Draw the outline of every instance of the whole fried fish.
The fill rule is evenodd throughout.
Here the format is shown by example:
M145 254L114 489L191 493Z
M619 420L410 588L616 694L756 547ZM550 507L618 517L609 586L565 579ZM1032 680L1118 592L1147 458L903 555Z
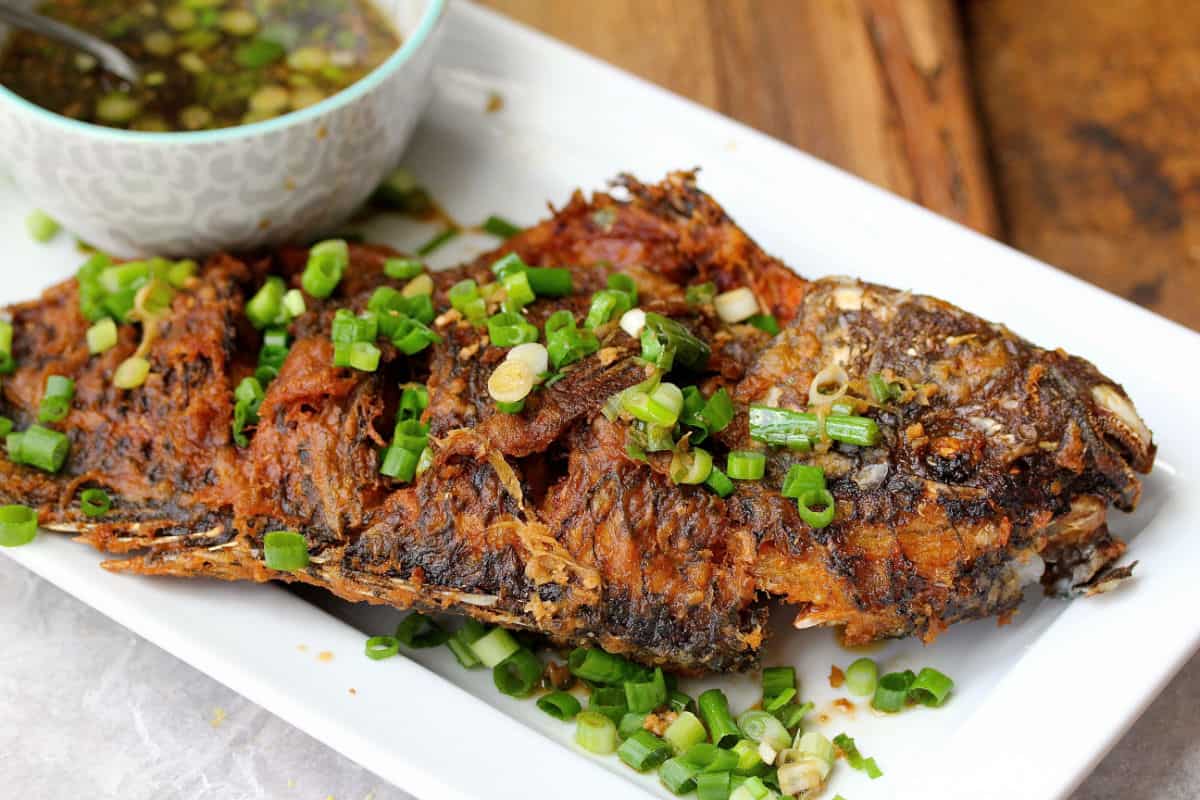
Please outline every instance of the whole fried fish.
M772 597L798 607L796 626L838 625L850 644L911 634L931 639L953 621L1012 612L1030 580L1059 595L1108 588L1129 571L1113 566L1125 549L1104 523L1110 505L1130 511L1154 459L1154 440L1122 388L1080 358L1041 348L942 301L843 278L805 280L759 249L685 172L652 186L624 176L610 193L574 196L562 210L470 264L434 274L437 344L411 357L384 342L377 372L334 367L330 330L335 309L363 310L377 287L399 284L383 275L386 247L351 246L351 266L329 300L307 297L307 312L291 323L291 351L268 388L246 448L233 440L234 389L254 368L261 337L246 320L245 303L271 274L298 288L308 251L294 248L256 258L213 257L156 321L144 350L152 370L141 388L115 388L112 372L139 347L139 327L122 324L115 348L90 356L76 280L50 288L40 300L11 307L17 371L4 380L0 409L21 430L34 423L47 376L64 374L77 382L72 410L57 426L72 443L64 469L53 475L0 458L0 502L37 505L42 525L122 556L102 564L115 572L313 583L349 600L449 610L573 643L590 643L652 663L692 670L740 670L756 664ZM517 253L526 264L570 268L574 293L537 299L524 313L539 330L554 311L566 309L582 322L593 294L616 272L635 280L639 308L674 320L708 345L712 355L685 378L708 396L723 388L733 399L734 421L703 443L720 466L731 449L766 452L764 479L738 482L729 497L671 480L671 453L643 452L635 424L608 400L653 375L638 341L613 321L597 329L601 347L531 394L520 414L499 413L487 389L488 378L508 352L449 306L448 289L463 278L492 281L489 266L505 253ZM802 411L830 403L818 390L831 377L854 414L872 419L880 432L873 446L856 446L819 436L810 453L763 446L751 438L747 409L762 406ZM387 445L403 383L425 383L432 464L409 485L380 475L380 451ZM780 488L795 464L820 466L835 502L833 523L815 529ZM776 336L750 324L724 322L709 300L689 298L687 288L709 282L719 293L747 286L783 329ZM296 572L273 571L264 564L263 534L284 528L304 534L312 561ZM103 487L115 502L102 518L81 514L78 495L86 487Z

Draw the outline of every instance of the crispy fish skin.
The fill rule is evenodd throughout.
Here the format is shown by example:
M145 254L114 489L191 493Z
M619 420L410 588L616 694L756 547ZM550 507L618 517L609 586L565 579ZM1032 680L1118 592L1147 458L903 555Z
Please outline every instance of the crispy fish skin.
M30 423L46 374L67 374L81 381L75 409L64 423L74 448L62 475L48 476L0 460L0 502L37 502L44 525L73 532L104 551L139 554L103 564L114 571L313 583L349 600L453 610L492 622L539 631L563 643L593 643L653 663L689 670L736 670L754 666L764 639L768 600L778 596L800 608L797 626L838 625L849 642L915 634L930 639L954 621L1011 611L1040 558L1048 588L1087 591L1121 577L1109 570L1125 548L1105 528L1106 507L1132 508L1154 456L1153 440L1122 389L1081 359L1033 347L1009 332L940 301L843 279L806 281L760 250L684 172L653 186L623 176L615 193L573 197L563 209L473 263L435 275L435 306L446 309L448 288L463 277L484 278L497 255L515 251L530 265L571 267L576 296L537 301L528 312L538 326L559 307L584 315L590 297L614 270L634 276L643 308L672 316L711 343L714 355L698 381L707 391L728 387L740 411L718 446L749 447L745 410L758 401L804 410L813 375L833 363L845 367L855 396L870 399L865 376L878 370L907 387L902 400L859 409L878 421L884 438L876 448L820 447L811 460L824 466L839 511L832 526L814 531L777 489L793 457L775 452L764 482L745 482L725 501L703 487L675 485L667 476L669 453L636 459L627 450L628 426L598 413L606 398L646 378L637 343L613 324L599 330L602 348L532 397L519 415L498 414L486 392L486 378L506 353L451 311L434 325L444 341L409 359L384 343L381 370L372 374L330 367L329 321L336 307L365 308L389 250L354 245L351 269L335 294L292 324L293 346L279 377L269 385L251 445L239 451L231 442L232 387L252 369L256 346L242 319L242 302L269 271L298 285L306 251L288 248L261 262L214 259L191 290L180 294L152 349L153 374L146 392L109 389L110 370L137 345L126 325L118 349L88 360L73 280L51 289L40 301L15 307L19 372L4 384L1 413ZM410 486L395 488L377 470L403 380L428 384L433 466ZM722 325L710 307L688 308L683 289L704 280L725 290L748 284L786 327L775 340L749 325ZM313 563L296 573L274 572L262 562L262 536L281 527L305 533ZM106 485L118 502L102 523L81 517L73 496L84 485Z

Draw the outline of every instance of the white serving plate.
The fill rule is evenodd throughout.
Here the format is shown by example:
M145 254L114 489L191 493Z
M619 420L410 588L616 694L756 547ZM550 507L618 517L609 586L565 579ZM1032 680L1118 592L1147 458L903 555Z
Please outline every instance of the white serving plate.
M1133 540L1129 557L1140 560L1137 579L1111 595L1071 604L1030 596L1012 624L999 629L992 620L954 626L931 647L912 641L887 643L871 652L887 669L933 665L957 679L953 700L940 710L915 709L894 717L833 711L827 673L857 656L838 647L830 631L790 631L782 608L765 662L796 664L805 698L817 702L817 727L829 735L848 731L887 774L874 782L840 764L825 795L852 798L1050 798L1068 794L1138 715L1200 643L1200 584L1198 580L1200 495L1186 488L1200 466L1194 395L1200 336L864 183L795 150L475 6L459 2L450 9L435 99L405 160L455 217L469 222L497 212L524 223L544 215L546 201L562 204L574 187L597 188L620 170L654 181L670 169L702 165L701 182L755 239L806 275L848 274L942 296L1041 343L1083 354L1128 388L1162 446L1136 515L1113 514L1114 529ZM99 569L96 552L45 533L36 543L4 554L422 799L523 798L536 794L594 800L667 792L611 758L585 756L569 742L573 728L544 716L532 704L498 695L487 672L461 670L444 648L377 663L362 657L364 633L389 632L400 612L353 606L312 593L295 594L275 587L116 576ZM0 303L24 299L73 271L81 258L65 238L48 247L29 243L21 224L28 206L8 186L0 187L0 237L5 253ZM365 225L369 237L411 247L429 233L399 219L376 219ZM693 694L709 684L725 687L739 710L758 699L755 676L737 676L683 685ZM437 255L442 263L491 244L470 238ZM484 113L490 92L502 94L503 110Z

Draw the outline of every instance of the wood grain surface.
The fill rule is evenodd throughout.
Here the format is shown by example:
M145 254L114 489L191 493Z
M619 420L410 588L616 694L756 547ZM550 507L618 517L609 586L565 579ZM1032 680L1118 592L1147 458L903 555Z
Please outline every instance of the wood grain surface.
M567 0L481 0L493 8L873 181L1196 329L1200 327L1200 119L1200 4L1184 0L1053 0L862 0L606 0L597 4Z

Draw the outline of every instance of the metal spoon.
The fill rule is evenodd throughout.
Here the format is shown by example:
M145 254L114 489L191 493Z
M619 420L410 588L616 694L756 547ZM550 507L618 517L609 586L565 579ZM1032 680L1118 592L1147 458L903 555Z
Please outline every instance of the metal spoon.
M95 57L103 69L131 83L139 83L140 73L134 62L118 48L98 38L73 27L41 15L18 9L0 0L0 20L16 27L40 34L72 46Z

